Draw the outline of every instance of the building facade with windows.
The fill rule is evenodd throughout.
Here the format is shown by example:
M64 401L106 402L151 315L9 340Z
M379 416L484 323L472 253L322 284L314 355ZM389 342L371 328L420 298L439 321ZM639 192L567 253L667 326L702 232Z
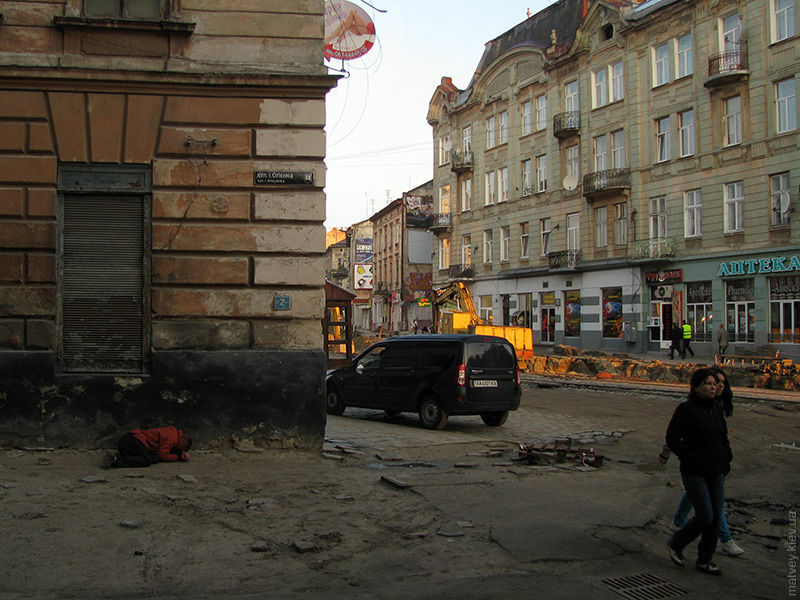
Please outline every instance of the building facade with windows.
M782 354L800 355L800 320L798 219L792 219L800 182L797 121L798 19L793 2L655 2L558 2L490 42L468 87L461 91L446 77L432 96L428 117L435 139L447 139L460 156L435 157L434 288L458 277L468 284L481 314L495 323L523 322L533 327L537 344L564 343L585 348L658 352L668 347L671 322L689 321L700 349L711 353L720 323L729 331L733 351L780 350Z
M404 193L372 216L374 241L374 286L372 290L372 329L390 332L409 331L413 326L413 321L417 320L420 327L430 324L432 307L430 303L431 287L432 235L428 228L432 204L432 182L429 181Z
M322 340L324 252L325 94L336 83L323 64L324 7L322 0L282 8L274 3L252 3L244 19L241 2L122 1L3 2L0 29L0 360L4 435L49 444L109 444L122 430L174 422L201 441L249 437L302 447L321 447L325 421L322 399L325 367Z

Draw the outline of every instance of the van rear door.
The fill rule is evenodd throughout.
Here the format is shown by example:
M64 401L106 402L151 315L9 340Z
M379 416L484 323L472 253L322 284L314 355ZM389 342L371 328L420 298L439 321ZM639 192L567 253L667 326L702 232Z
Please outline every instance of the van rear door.
M467 398L470 403L487 404L487 410L502 410L502 405L518 396L519 390L516 381L516 356L513 346L507 342L498 340L492 341L470 341L465 344L465 355Z

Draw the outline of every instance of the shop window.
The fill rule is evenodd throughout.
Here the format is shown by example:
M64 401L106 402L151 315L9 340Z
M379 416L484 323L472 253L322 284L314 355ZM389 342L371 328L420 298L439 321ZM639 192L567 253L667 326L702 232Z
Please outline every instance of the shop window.
M755 318L754 285L753 278L726 281L726 326L731 342L754 342Z
M769 339L770 343L783 343L800 344L800 275L769 277L770 301L770 332Z
M581 333L580 322L581 324L581 303L579 290L571 290L565 292L565 312L564 335L568 337L580 337Z
M602 293L603 304L602 307L602 326L604 338L621 338L622 332L622 287L614 287L612 288L603 288Z
M711 285L711 281L704 281L702 282L694 282L686 284L687 301L687 323L692 326L693 340L701 342L709 342L713 340L713 319Z

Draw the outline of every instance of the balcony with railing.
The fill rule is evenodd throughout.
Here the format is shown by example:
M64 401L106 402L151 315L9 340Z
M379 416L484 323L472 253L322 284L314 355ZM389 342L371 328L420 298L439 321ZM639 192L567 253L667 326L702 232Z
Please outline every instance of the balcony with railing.
M581 250L573 249L569 249L567 250L551 252L547 254L549 269L574 269L580 261L582 257Z
M583 191L584 195L589 200L609 194L631 189L631 182L630 169L625 168L623 169L610 169L598 171L586 174L583 178Z
M474 278L474 269L472 265L451 264L448 270L448 275L449 279L470 279Z
M728 50L722 53L710 56L708 60L708 77L703 85L708 88L716 88L740 81L749 75L749 69L747 49L745 44L741 43L737 48Z
M452 219L450 213L435 213L431 215L428 227L431 231L449 231L452 227Z
M470 172L473 170L474 158L472 151L453 150L450 155L451 171L457 173Z
M633 242L631 249L631 256L633 259L656 260L671 259L676 255L675 242L674 238L652 238Z
M576 111L569 111L555 114L553 118L553 132L554 136L560 139L565 139L572 136L579 135L580 131L580 113Z

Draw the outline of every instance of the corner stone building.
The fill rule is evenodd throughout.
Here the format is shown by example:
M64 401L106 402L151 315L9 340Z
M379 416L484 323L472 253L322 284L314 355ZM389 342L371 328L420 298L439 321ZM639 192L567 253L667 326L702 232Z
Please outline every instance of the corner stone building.
M324 0L151 0L2 3L0 23L0 444L31 442L48 445L104 446L126 429L175 423L204 443L250 437L260 443L319 448L324 432L322 317L324 308L324 95L336 83L323 66Z

